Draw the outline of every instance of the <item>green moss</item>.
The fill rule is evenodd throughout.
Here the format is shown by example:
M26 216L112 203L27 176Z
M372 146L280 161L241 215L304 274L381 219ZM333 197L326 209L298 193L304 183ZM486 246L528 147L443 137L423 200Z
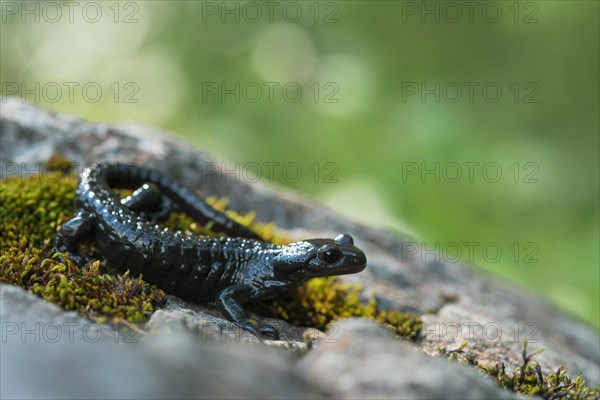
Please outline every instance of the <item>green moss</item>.
M496 365L479 365L476 361L466 350L468 342L463 342L456 350L450 350L438 348L438 353L447 355L448 359L476 366L481 372L490 376L501 386L520 394L541 397L545 399L565 399L569 400L600 399L600 390L597 386L592 389L588 387L580 374L574 380L567 375L567 370L562 366L554 373L546 374L542 372L540 364L531 359L545 350L540 349L532 353L527 353L527 338L523 340L522 364L516 367L513 372L508 372L504 363L500 363Z
M2 251L0 257L0 281L22 287L39 296L68 310L76 310L99 322L116 323L122 321L138 323L147 319L164 300L165 294L160 290L138 278L129 277L129 273L114 275L104 273L99 260L93 260L89 266L82 268L74 263L67 255L54 252L52 243L59 226L72 217L75 188L76 183L74 179L60 176L69 169L60 163L60 169L47 167L45 175L8 179L0 186L0 197L2 204L0 211L0 244Z
M540 364L531 360L534 356L542 352L545 349L540 349L530 354L527 353L527 340L525 337L522 355L523 362L521 366L515 368L514 372L508 374L503 363L495 366L484 365L478 366L480 370L494 378L498 384L517 393L528 395L535 395L547 399L600 399L600 389L597 387L591 389L587 386L580 373L574 380L567 376L567 370L561 366L555 373L543 374Z
M363 287L357 284L343 283L334 277L314 278L300 286L296 291L292 291L277 298L250 306L252 310L265 315L283 319L295 325L314 327L322 330L327 328L329 324L336 320L352 317L360 317L373 320L391 329L400 337L408 339L414 339L419 335L422 325L420 318L410 313L404 313L396 311L380 311L374 297L367 303L360 302L360 297Z

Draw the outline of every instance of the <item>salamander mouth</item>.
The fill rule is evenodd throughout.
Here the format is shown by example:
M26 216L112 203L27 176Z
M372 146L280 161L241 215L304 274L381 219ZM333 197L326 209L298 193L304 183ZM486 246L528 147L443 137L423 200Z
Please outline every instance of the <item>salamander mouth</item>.
M340 269L339 275L351 274L360 272L364 270L367 265L367 261L365 255L357 255L359 256L354 256L350 258L349 262Z
M357 273L363 271L366 267L367 266L366 262L361 264L360 264L354 267L353 266L352 273Z

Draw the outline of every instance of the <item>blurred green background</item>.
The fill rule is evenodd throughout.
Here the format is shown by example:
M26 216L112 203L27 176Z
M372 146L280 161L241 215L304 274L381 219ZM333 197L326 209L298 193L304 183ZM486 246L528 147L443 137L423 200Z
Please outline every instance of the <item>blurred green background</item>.
M174 131L253 172L261 165L261 179L275 181L314 196L354 220L411 233L425 250L439 248L446 256L471 261L484 269L536 291L564 309L599 328L599 3L586 1L512 2L436 2L350 1L326 2L203 2L197 1L81 2L71 8L53 6L51 2L2 2L1 63L2 96L17 95L42 106L96 120L135 121ZM265 163L279 162L272 176Z

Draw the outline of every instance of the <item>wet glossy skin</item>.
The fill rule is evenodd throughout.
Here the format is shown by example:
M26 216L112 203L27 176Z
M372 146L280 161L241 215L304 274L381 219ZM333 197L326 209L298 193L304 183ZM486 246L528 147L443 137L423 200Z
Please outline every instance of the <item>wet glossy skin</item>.
M143 274L144 279L181 298L197 302L213 301L228 319L243 329L275 338L279 335L275 328L266 324L256 324L250 321L241 304L275 296L313 277L339 275L360 272L367 266L364 252L353 245L350 235L340 235L334 239L312 239L284 245L275 245L262 241L256 234L214 209L190 190L154 170L130 165L98 165L84 169L82 173L76 195L77 216L63 225L56 238L55 245L56 251L69 253L76 261L83 262L77 251L79 241L89 237L108 261L115 266L130 269L132 273ZM171 210L183 211L200 223L213 222L213 229L231 237L219 238L191 236L161 228L155 224L166 217ZM120 200L110 188L137 189L130 197Z

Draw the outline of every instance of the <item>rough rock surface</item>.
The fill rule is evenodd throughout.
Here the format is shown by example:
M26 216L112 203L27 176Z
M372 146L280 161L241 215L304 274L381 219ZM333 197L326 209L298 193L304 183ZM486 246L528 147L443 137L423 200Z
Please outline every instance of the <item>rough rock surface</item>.
M38 298L16 287L0 284L0 303L2 327L2 339L0 357L0 399L137 399L258 398L271 399L324 398L329 397L325 391L309 381L293 367L293 360L289 355L269 349L230 343L217 345L213 342L197 340L195 336L176 333L135 338L115 335L109 327L97 325ZM83 327L91 325L99 326L103 340L96 340L92 334L85 336L84 331L75 329L71 341L68 334L69 326ZM55 326L63 332L62 339L55 341ZM22 323L27 323L27 334L23 335ZM13 324L17 325L17 332L12 333Z
M109 326L91 322L74 311L67 312L60 307L40 299L18 287L0 283L0 300L1 344L2 350L6 350L7 343L15 344L20 343L67 343L92 344L96 343L111 344L120 343L123 339L118 332L113 330Z
M448 362L441 357L431 357L418 350L413 346L392 338L387 330L370 321L359 319L341 321L337 325L335 335L311 352L301 361L300 366L305 369L313 381L331 384L332 378L336 389L343 397L376 398L408 398L483 399L487 398L504 399L518 398L514 393L498 390L498 386L488 377L483 377L472 368Z
M251 184L224 178L218 174L203 176L207 163L222 163L207 152L192 149L182 140L154 129L128 123L114 124L91 122L67 115L53 113L21 102L16 98L0 105L1 177L34 171L55 153L63 154L81 166L101 161L133 162L153 167L206 194L228 197L234 210L256 212L258 220L273 223L293 237L333 236L341 232L352 233L357 244L366 251L369 262L367 269L360 274L343 277L348 281L365 284L365 298L374 291L384 307L420 313L425 323L420 347L433 354L438 347L451 349L468 339L467 353L479 364L505 363L508 367L520 365L523 338L528 337L531 351L541 347L547 350L536 357L545 372L555 371L560 366L565 366L572 377L581 372L592 386L600 383L600 346L598 333L588 326L561 313L544 301L517 288L496 280L460 263L423 262L424 257L413 249L412 239L352 223L321 206L288 190L259 183ZM194 331L206 325L215 330L227 329L227 323L209 306L195 307L171 298L169 307L156 313L148 325L148 331ZM437 360L432 364L420 355L414 357L412 366L400 367L417 382L413 397L434 397L440 395L435 386L429 391L420 385L431 367L439 375L468 382L463 396L474 396L478 390L488 390L489 380L473 378L473 372L456 363ZM348 397L372 396L390 397L389 391L377 391L385 382L362 380L354 372L320 374L319 383ZM337 350L339 361L365 365L376 366L379 358L386 363L392 362L384 346L370 343L368 355L357 350L345 352ZM283 347L294 349L302 348L302 329L281 325L286 333ZM323 347L302 361L302 370L310 372L309 361L313 360L317 372L320 360L319 355ZM351 349L369 335L356 333L361 340L350 338L346 340ZM393 355L409 353L407 345L394 349ZM241 341L255 342L251 335L243 335ZM340 381L341 376L349 376L352 385ZM329 359L335 359L336 351L327 350ZM349 385L356 388L356 394L346 390ZM405 397L401 387L397 397Z
M311 328L296 327L278 319L267 318L254 314L250 314L253 318L269 324L277 328L280 334L279 340L261 340L254 335L237 327L232 323L222 317L218 311L211 305L201 305L189 303L173 296L168 296L166 304L162 309L155 311L145 327L150 333L177 332L191 332L204 341L214 340L224 342L241 342L266 345L273 347L279 347L295 351L307 349L306 334L312 340L318 341L325 338L325 334L317 329Z

